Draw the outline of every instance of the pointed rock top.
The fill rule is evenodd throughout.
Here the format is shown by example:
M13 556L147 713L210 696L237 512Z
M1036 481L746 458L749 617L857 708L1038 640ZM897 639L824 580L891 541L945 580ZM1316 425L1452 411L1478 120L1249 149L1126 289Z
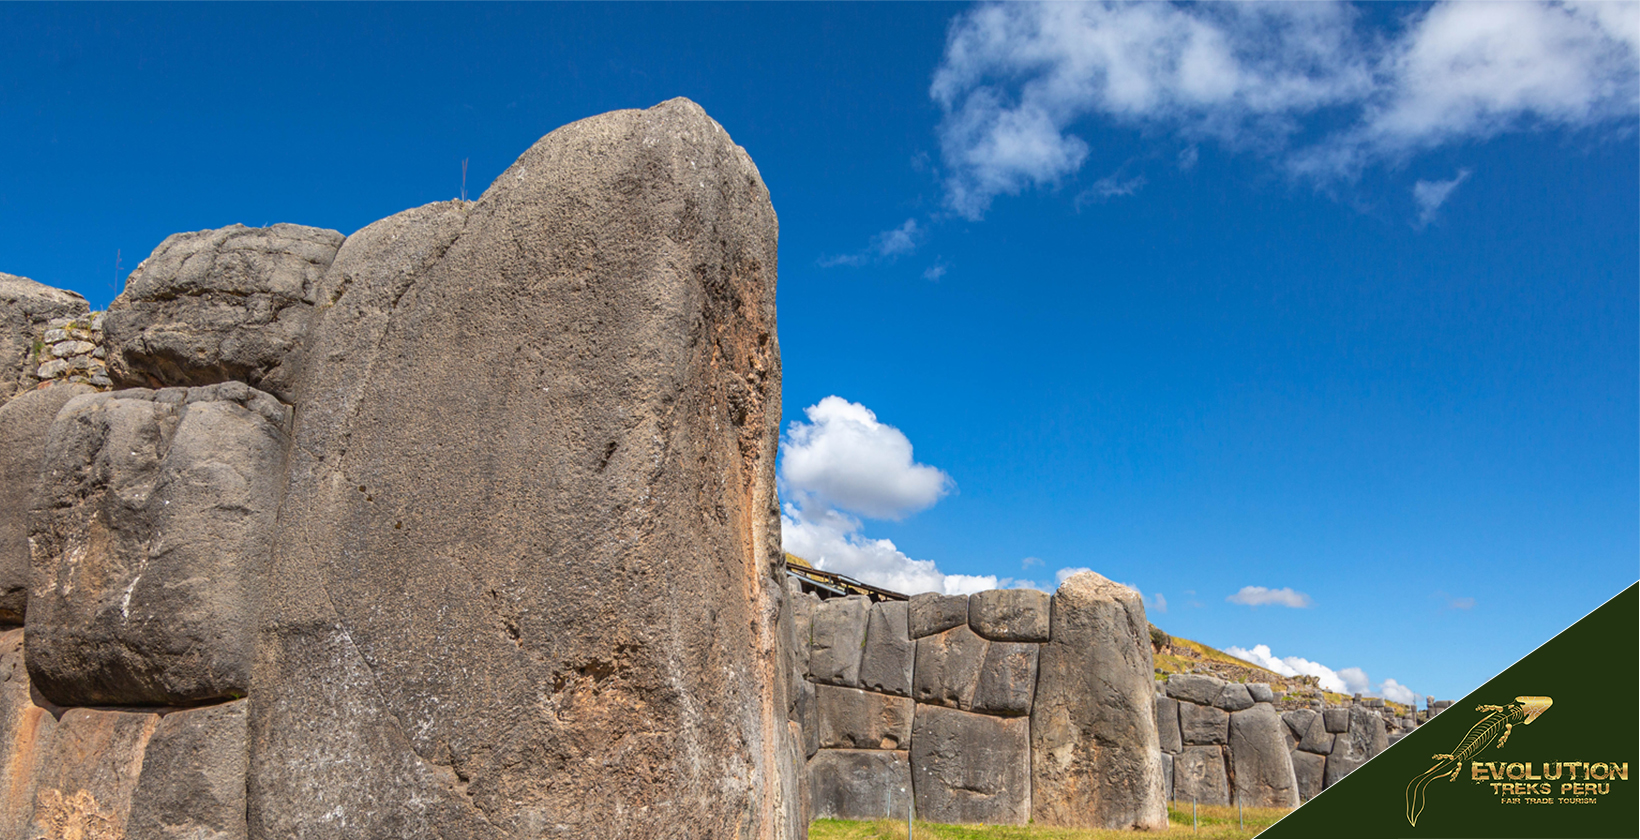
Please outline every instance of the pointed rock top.
M1056 592L1056 597L1067 598L1082 602L1129 600L1140 601L1140 595L1131 588L1110 580L1092 571L1083 571L1071 576L1064 581Z

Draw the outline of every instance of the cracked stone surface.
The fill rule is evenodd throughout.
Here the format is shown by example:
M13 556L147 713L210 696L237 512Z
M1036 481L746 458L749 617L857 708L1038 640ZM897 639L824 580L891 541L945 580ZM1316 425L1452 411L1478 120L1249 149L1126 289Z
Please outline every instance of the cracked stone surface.
M775 330L776 218L753 162L696 104L679 98L647 110L612 112L557 129L526 152L475 202L444 202L403 212L348 236L319 283L315 321L292 394L298 408L285 506L279 522L269 596L251 685L249 829L251 838L784 837L800 831L802 726L791 726L782 573L774 481L781 373Z
M0 624L22 624L25 618L31 569L31 556L28 541L28 509L41 469L51 425L59 410L73 397L96 392L88 385L60 384L27 392L0 406Z
M77 317L90 311L87 301L77 293L51 287L28 278L0 272L0 405L17 395L32 389L40 382L37 376L36 342L42 339L52 319Z

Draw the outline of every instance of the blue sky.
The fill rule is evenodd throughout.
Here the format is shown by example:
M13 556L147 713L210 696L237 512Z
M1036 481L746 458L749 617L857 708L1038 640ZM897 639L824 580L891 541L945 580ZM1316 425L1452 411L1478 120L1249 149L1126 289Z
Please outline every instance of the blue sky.
M104 307L139 261L172 231L287 221L351 231L407 207L458 196L464 158L473 197L539 136L580 117L687 96L701 103L757 161L781 219L780 331L784 368L786 540L840 571L904 587L1053 584L1059 570L1087 567L1140 589L1158 626L1214 645L1254 650L1374 691L1459 697L1638 577L1640 150L1636 137L1638 7L1375 5L1368 7L833 5L89 5L0 6L0 151L0 270L75 290Z

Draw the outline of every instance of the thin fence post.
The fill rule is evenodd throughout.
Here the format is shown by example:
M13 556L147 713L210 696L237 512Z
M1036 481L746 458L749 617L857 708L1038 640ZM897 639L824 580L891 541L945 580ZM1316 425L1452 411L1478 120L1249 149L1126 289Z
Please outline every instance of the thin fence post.
M1199 831L1199 824L1197 816L1197 797L1193 792L1192 807L1192 818L1193 832Z

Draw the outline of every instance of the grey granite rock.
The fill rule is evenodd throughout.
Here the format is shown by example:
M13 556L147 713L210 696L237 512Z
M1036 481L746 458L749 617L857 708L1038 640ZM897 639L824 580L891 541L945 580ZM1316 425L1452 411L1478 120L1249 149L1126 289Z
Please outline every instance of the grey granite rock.
M73 397L94 392L88 385L59 384L21 394L0 406L0 624L22 624L25 616L31 572L31 556L28 541L28 516L29 502L41 471L51 425L59 410Z
M1376 756L1388 746L1387 732L1384 720L1367 706L1354 706L1349 711L1349 732L1339 738L1341 746L1335 745L1334 754L1343 751L1348 758L1366 760Z
M864 647L871 603L864 595L824 600L814 610L809 655L809 677L817 682L845 686L857 686Z
M915 657L915 645L908 635L908 604L904 601L886 601L872 604L867 624L866 642L859 671L858 684L863 688L894 695L909 697L911 693L913 668Z
M1174 754L1163 752L1160 757L1162 768L1165 794L1165 798L1169 801L1174 800L1174 781L1173 777L1174 765Z
M1183 745L1179 714L1180 703L1172 698L1162 696L1155 698L1155 712L1158 729L1159 746L1162 751L1169 754L1181 752Z
M1301 801L1311 800L1324 789L1326 756L1293 749L1288 755L1292 764Z
M1349 731L1350 712L1349 708L1335 707L1329 707L1322 711L1325 729L1329 733L1344 733Z
M1229 747L1237 801L1251 807L1292 808L1300 803L1294 767L1289 756L1285 728L1273 706L1265 703L1231 713Z
M906 749L910 741L914 703L910 698L887 695L849 688L818 684L815 688L819 725L819 744L820 748L900 750Z
M243 840L247 837L245 795L248 754L246 739L246 700L176 711L161 716L147 743L127 825L127 837L159 840Z
M1026 642L1045 642L1049 639L1051 598L1048 593L1033 589L984 590L969 597L967 622L972 629L982 637L995 641Z
M1308 730L1310 725L1319 714L1312 709L1296 709L1283 712L1281 717L1294 737L1301 739Z
M806 773L809 781L812 816L816 818L867 820L887 818L904 819L910 805L912 794L911 765L906 751L823 749L808 762Z
M1244 684L1236 683L1227 683L1215 699L1213 705L1222 709L1233 712L1247 709L1254 705L1254 701L1248 689Z
M1032 791L1030 769L1029 721L1025 718L1002 718L918 703L910 752L918 818L934 822L953 823L1023 824L1029 821L1032 813Z
M40 364L36 355L36 342L43 339L51 320L80 316L90 311L86 300L75 292L53 288L27 278L0 272L0 404L23 392L33 389L41 380L35 375Z
M937 634L918 638L913 683L913 697L919 702L965 709L972 709L974 696L985 660L989 643L963 624Z
M1296 747L1300 750L1320 755L1326 755L1332 753L1334 749L1335 741L1339 736L1329 731L1324 715L1315 715Z
M1030 714L1037 678L1039 645L1027 642L993 642L989 643L973 700L972 710L1007 716Z
M1172 674L1166 682L1166 692L1169 697L1201 705L1212 705L1218 697L1226 684L1224 680L1206 674Z
M1254 702L1273 702L1274 698L1274 693L1269 684L1263 683L1247 683L1246 687Z
M1324 775L1324 784L1326 788L1331 786L1365 763L1366 759L1353 757L1344 753L1343 751L1335 750L1335 752L1327 757Z
M913 594L909 600L909 631L912 638L916 639L942 632L966 623L968 619L968 595L944 595L933 593Z
M1183 744L1188 745L1209 745L1226 744L1228 740L1229 713L1219 708L1180 701L1178 708L1180 730Z
M1189 802L1210 805L1230 804L1230 792L1223 748L1219 746L1187 746L1182 752L1173 757L1174 779L1174 799L1182 803Z

